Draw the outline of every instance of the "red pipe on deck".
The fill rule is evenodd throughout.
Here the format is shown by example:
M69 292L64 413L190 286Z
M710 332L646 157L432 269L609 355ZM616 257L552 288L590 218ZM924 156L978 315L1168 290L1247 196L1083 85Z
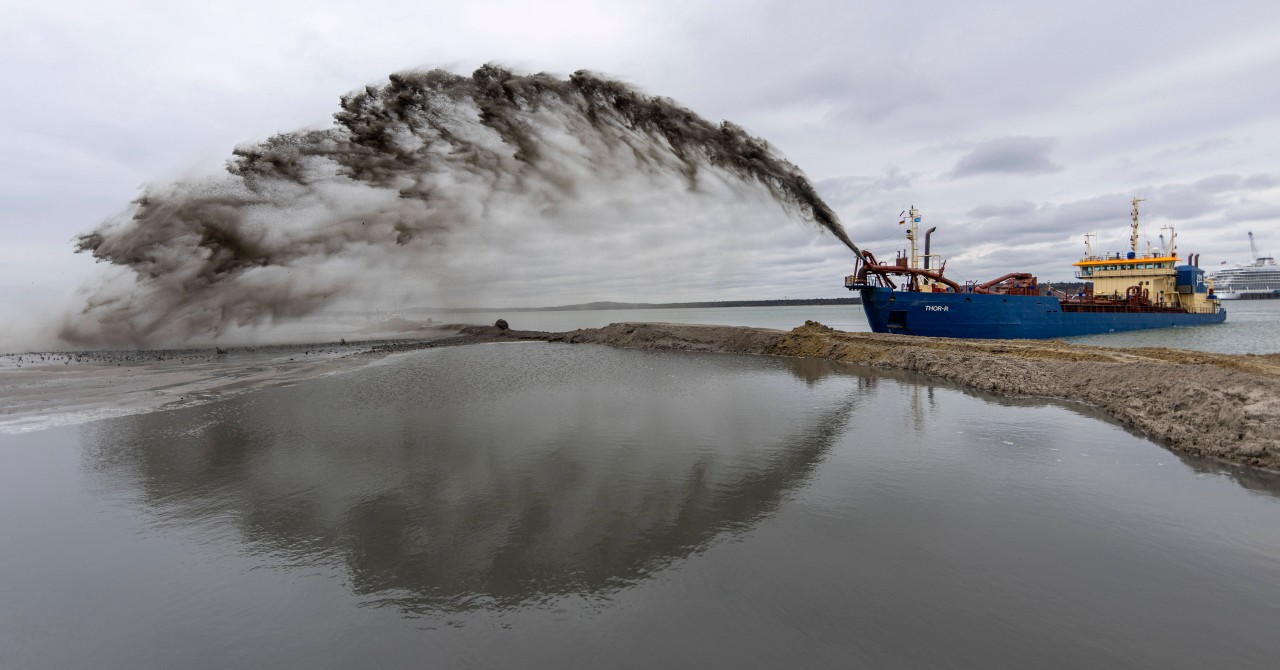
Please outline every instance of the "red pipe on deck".
M977 285L974 289L980 292L985 292L993 286L1010 279L1034 279L1034 276L1028 273L1009 273L996 279Z
M918 276L924 276L947 286L957 293L963 292L960 286L955 282L937 272L915 268L907 268L896 265L881 265L873 262L863 265L857 274L859 283L865 283L866 275L870 272L875 272L886 279L889 273ZM874 257L869 260L874 261Z

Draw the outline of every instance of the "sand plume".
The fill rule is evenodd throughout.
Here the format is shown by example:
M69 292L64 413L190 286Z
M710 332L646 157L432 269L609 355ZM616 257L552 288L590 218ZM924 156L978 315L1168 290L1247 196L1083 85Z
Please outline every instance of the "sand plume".
M279 321L305 315L342 297L370 295L381 286L397 291L414 282L402 277L428 277L447 292L461 253L469 264L496 262L481 246L500 248L514 236L520 219L551 221L589 237L598 218L591 208L603 198L610 212L624 211L629 196L676 188L691 192L723 186L763 190L790 212L825 229L856 251L836 218L800 170L777 155L767 143L729 122L713 123L667 99L645 95L624 84L581 71L564 80L545 74L520 75L488 64L467 77L439 70L396 73L382 86L370 86L343 96L332 128L284 133L234 151L224 177L148 186L127 213L76 239L77 249L122 269L111 278L83 291L83 306L63 327L59 336L72 344L138 344L219 335L229 328ZM685 234L699 235L695 222Z

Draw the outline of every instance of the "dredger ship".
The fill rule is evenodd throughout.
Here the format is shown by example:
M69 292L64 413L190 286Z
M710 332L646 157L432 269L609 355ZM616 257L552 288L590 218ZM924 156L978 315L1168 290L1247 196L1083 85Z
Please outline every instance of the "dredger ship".
M945 276L945 262L930 252L930 237L937 227L926 230L922 254L916 245L922 216L913 206L899 225L908 225L906 236L911 244L890 264L878 262L870 252L862 251L853 274L845 278L845 287L859 292L872 331L936 337L1002 339L1041 339L1148 329L1213 324L1225 321L1226 315L1198 263L1198 253L1180 260L1176 246L1176 233L1169 227L1170 239L1159 250L1138 254L1140 199L1134 198L1129 252L1096 255L1092 251L1092 235L1086 235L1086 255L1074 264L1076 277L1085 281L1085 288L1072 296L1060 291L1041 291L1035 275L1016 271L986 282L957 282Z

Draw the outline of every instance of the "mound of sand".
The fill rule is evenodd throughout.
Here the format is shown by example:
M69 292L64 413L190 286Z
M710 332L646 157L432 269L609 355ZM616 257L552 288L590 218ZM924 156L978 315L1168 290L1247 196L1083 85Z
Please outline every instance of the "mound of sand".
M784 335L768 353L834 359L926 373L990 392L1074 400L1093 405L1124 424L1180 452L1275 470L1280 469L1280 355L1228 355L1155 348L1119 349L1052 342L956 340L842 332L811 322Z

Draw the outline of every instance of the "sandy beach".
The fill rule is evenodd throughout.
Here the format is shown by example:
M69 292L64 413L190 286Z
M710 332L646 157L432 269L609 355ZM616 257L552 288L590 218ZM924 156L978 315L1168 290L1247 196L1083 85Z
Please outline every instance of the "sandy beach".
M741 327L648 323L619 323L600 328L557 333L474 326L443 327L418 339L228 349L223 355L209 350L175 350L29 354L0 356L0 430L12 432L216 400L260 387L284 385L362 365L393 353L435 347L498 342L545 341L657 350L692 351L819 358L925 374L990 393L1069 400L1086 403L1176 452L1271 470L1280 470L1280 354L1232 355L1159 348L1123 349L1070 344L1054 341L992 341L921 338L837 331L812 321L791 331Z

